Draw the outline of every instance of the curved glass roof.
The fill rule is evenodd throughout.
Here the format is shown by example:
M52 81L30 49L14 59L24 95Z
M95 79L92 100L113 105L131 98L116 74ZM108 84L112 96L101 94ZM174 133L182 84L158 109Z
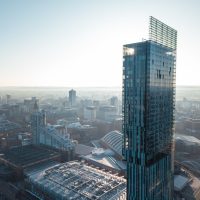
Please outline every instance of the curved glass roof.
M108 146L114 151L120 155L122 155L122 136L123 136L121 132L114 130L116 131L112 131L106 134L106 135L100 140Z

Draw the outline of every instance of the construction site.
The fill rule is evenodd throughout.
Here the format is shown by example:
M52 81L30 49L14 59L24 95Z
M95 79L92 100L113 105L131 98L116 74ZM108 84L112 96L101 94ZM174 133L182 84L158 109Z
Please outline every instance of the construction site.
M46 199L51 200L55 199L72 200L103 200L107 199L112 200L126 200L126 181L124 178L99 169L82 162L72 161L65 163L56 165L36 173L30 174L26 180L26 191L29 191L32 195L36 196L40 199Z

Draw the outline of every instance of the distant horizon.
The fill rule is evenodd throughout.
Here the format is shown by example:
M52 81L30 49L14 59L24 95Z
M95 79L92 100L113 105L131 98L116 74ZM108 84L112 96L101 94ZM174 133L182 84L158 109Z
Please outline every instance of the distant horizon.
M122 86L0 86L0 88L72 88L70 89L79 88L122 88ZM200 87L200 85L176 85L176 87Z

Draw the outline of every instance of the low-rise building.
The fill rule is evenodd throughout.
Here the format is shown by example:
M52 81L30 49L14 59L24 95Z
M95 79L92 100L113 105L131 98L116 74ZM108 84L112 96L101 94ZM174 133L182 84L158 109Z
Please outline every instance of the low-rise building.
M40 199L46 199L53 200L57 199L74 200L107 200L105 199L114 200L126 200L126 181L124 178L96 168L86 164L82 162L72 161L66 163L60 164L29 176L26 181L27 189L28 190Z

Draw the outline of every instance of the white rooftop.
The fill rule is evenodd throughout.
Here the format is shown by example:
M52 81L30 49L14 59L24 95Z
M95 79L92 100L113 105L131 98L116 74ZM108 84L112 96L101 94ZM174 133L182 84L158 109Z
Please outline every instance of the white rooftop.
M185 145L200 145L200 140L193 136L182 135L180 134L175 134L175 140L177 141L181 141L185 143Z
M181 175L175 175L174 178L174 190L176 191L180 191L186 186L189 181L189 178L185 177Z

